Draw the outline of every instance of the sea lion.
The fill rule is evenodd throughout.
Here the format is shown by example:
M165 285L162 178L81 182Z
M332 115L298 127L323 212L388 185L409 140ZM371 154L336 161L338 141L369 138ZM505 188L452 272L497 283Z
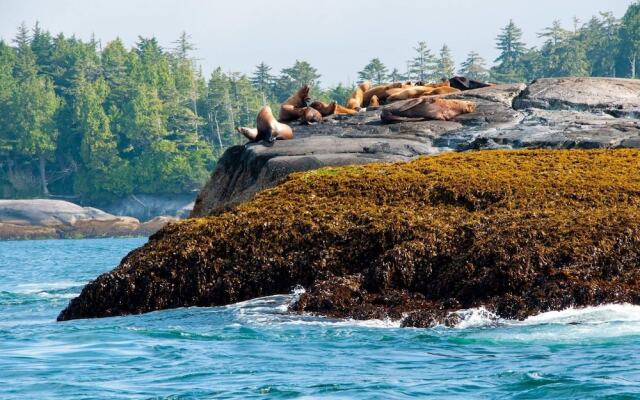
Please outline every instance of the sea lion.
M415 86L410 88L406 88L391 89L386 91L387 98L386 99L387 103L403 100L415 98L432 94L435 89L430 87L422 86Z
M332 115L336 113L336 110L337 102L333 101L331 103L327 104L320 101L315 101L310 104L311 105L309 106L319 111L323 118Z
M431 95L435 95L448 94L460 92L460 90L452 87L446 86L442 86L440 87L434 88L430 94Z
M378 109L380 106L379 100L377 96L375 95L371 97L368 108L373 109Z
M431 83L424 84L423 86L431 88L435 88L448 87L450 86L450 84L449 80L446 80L446 79L439 82Z
M386 101L386 96L385 92L390 89L406 87L410 87L411 86L401 82L396 82L391 84L379 85L371 88L364 92L363 99L363 105L368 106L370 102L372 96L376 95L380 101Z
M493 84L488 83L475 80L460 76L456 76L449 80L450 86L458 89L462 91L475 89L493 86Z
M323 118L320 112L314 108L310 107L304 107L302 110L302 114L299 121L303 124L313 124L317 123L322 122Z
M411 99L396 103L390 106L385 107L381 114L381 120L385 123L426 120L437 120L448 121L462 114L470 113L475 111L476 104L472 102L460 100L451 100L436 98L420 97L422 98Z
M336 105L335 114L340 115L353 115L358 113L358 111L344 107L338 104Z
M276 140L281 140L294 139L293 131L291 127L283 123L278 122L273 115L270 106L263 106L259 112L256 119L256 128L241 127L237 128L238 132L244 135L248 139L253 142L257 142L263 140L270 143L274 142Z
M310 89L308 85L303 85L300 89L283 102L281 106L278 120L281 122L290 122L299 119L302 115L302 111L301 109L307 106L310 100L309 95Z
M357 110L361 108L363 104L364 96L365 92L370 89L371 84L367 81L368 82L364 82L358 86L347 101L346 107L353 110Z

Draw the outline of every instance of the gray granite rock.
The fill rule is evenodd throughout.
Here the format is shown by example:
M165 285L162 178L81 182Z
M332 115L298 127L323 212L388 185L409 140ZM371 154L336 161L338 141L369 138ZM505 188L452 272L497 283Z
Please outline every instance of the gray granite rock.
M112 215L96 208L84 207L65 201L44 199L33 199L31 200L0 200L0 240L15 239L32 239L82 237L133 236L141 236L151 234L175 219L169 218L160 218L141 224L137 218Z
M536 80L530 84L502 85L458 93L443 97L477 102L476 112L460 116L454 121L422 121L385 125L380 122L380 110L362 112L352 116L339 116L328 118L321 124L309 126L293 126L296 140L277 142L272 146L256 143L230 148L221 159L211 178L196 200L191 216L203 216L218 213L249 199L258 191L275 185L292 172L314 169L326 166L405 161L421 155L435 154L444 151L516 148L597 148L640 147L640 80L601 78L560 78Z

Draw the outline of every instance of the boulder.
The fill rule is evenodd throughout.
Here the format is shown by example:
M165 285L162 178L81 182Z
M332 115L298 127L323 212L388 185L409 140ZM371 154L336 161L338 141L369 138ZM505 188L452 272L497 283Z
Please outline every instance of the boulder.
M0 200L0 240L17 239L33 239L87 237L139 236L154 233L167 223L176 218L157 218L141 225L137 218L121 216L115 216L98 209L90 207L83 207L66 201L43 199L33 199L31 200Z

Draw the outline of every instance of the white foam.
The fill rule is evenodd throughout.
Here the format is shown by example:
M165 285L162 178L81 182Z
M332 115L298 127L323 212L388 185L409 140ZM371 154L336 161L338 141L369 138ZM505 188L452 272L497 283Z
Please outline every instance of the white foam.
M523 321L505 320L483 307L462 310L454 312L461 320L453 329L460 330L483 328L508 328L502 332L514 339L518 339L518 335L524 335L522 339L536 339L557 338L559 328L566 339L589 336L594 337L608 337L632 334L640 334L640 306L628 304L609 304L600 306L581 308L571 308L560 311L551 311L530 317ZM235 314L240 324L272 325L276 324L348 327L346 326L373 328L400 328L402 320L380 319L372 320L336 319L308 314L296 314L288 312L289 306L295 302L304 291L303 287L298 287L291 294L265 297L234 304L225 307ZM609 325L603 329L602 324ZM526 334L521 328L526 328Z

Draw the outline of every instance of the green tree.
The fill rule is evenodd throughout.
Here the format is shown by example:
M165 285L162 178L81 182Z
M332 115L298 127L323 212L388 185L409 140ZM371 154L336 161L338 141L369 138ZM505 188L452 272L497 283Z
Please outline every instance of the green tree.
M53 155L57 133L54 117L59 106L59 102L50 79L37 76L36 58L31 48L27 30L23 23L19 30L15 41L17 46L15 67L13 73L15 81L12 94L8 106L10 129L15 136L15 149L18 154L28 157L33 160L37 159L42 193L45 197L49 194L46 176L46 160Z
M251 78L251 82L254 88L264 96L264 101L272 96L272 94L275 78L271 73L272 68L265 63L266 62L261 62L256 68Z
M509 24L502 29L496 40L497 49L501 52L495 61L497 64L491 71L495 80L502 82L515 82L524 80L524 72L522 66L522 59L526 51L525 45L522 41L522 30L516 26L512 19Z
M389 74L388 76L388 80L392 82L397 82L406 80L410 80L409 79L406 75L400 73L398 69L394 68Z
M315 68L311 66L308 62L296 60L294 66L282 69L281 74L276 81L276 93L277 101L282 102L303 85L309 85L314 91L318 89L321 83L318 80L321 76Z
M589 63L589 75L594 76L610 76L614 77L616 74L616 60L618 56L619 48L619 21L614 17L612 13L600 13L600 18L595 16L579 30L579 39L584 45L587 59Z
M417 54L414 58L409 61L408 65L409 77L421 81L426 81L432 77L435 68L436 58L428 47L426 42L420 41L414 49Z
M620 60L626 75L635 79L637 76L637 71L640 64L640 1L630 5L621 21L620 32Z
M472 50L468 55L466 60L461 64L461 67L458 72L461 75L469 78L481 81L485 81L489 79L489 72L486 66L486 62L480 55L480 54Z
M74 116L82 132L81 149L81 155L82 167L76 175L74 184L76 192L85 194L88 199L101 199L126 196L131 193L133 189L129 177L128 163L119 157L116 138L111 132L108 118L104 110L103 105L108 93L108 86L105 80L101 78L94 83L90 83L82 78L77 81L74 89L75 93Z
M388 70L386 66L381 62L379 58L373 58L358 74L360 81L371 81L375 84L380 84L384 82L388 74Z
M439 55L436 61L434 73L432 77L434 81L435 80L448 79L452 77L455 73L455 61L454 61L450 50L448 46L444 44L439 53Z

